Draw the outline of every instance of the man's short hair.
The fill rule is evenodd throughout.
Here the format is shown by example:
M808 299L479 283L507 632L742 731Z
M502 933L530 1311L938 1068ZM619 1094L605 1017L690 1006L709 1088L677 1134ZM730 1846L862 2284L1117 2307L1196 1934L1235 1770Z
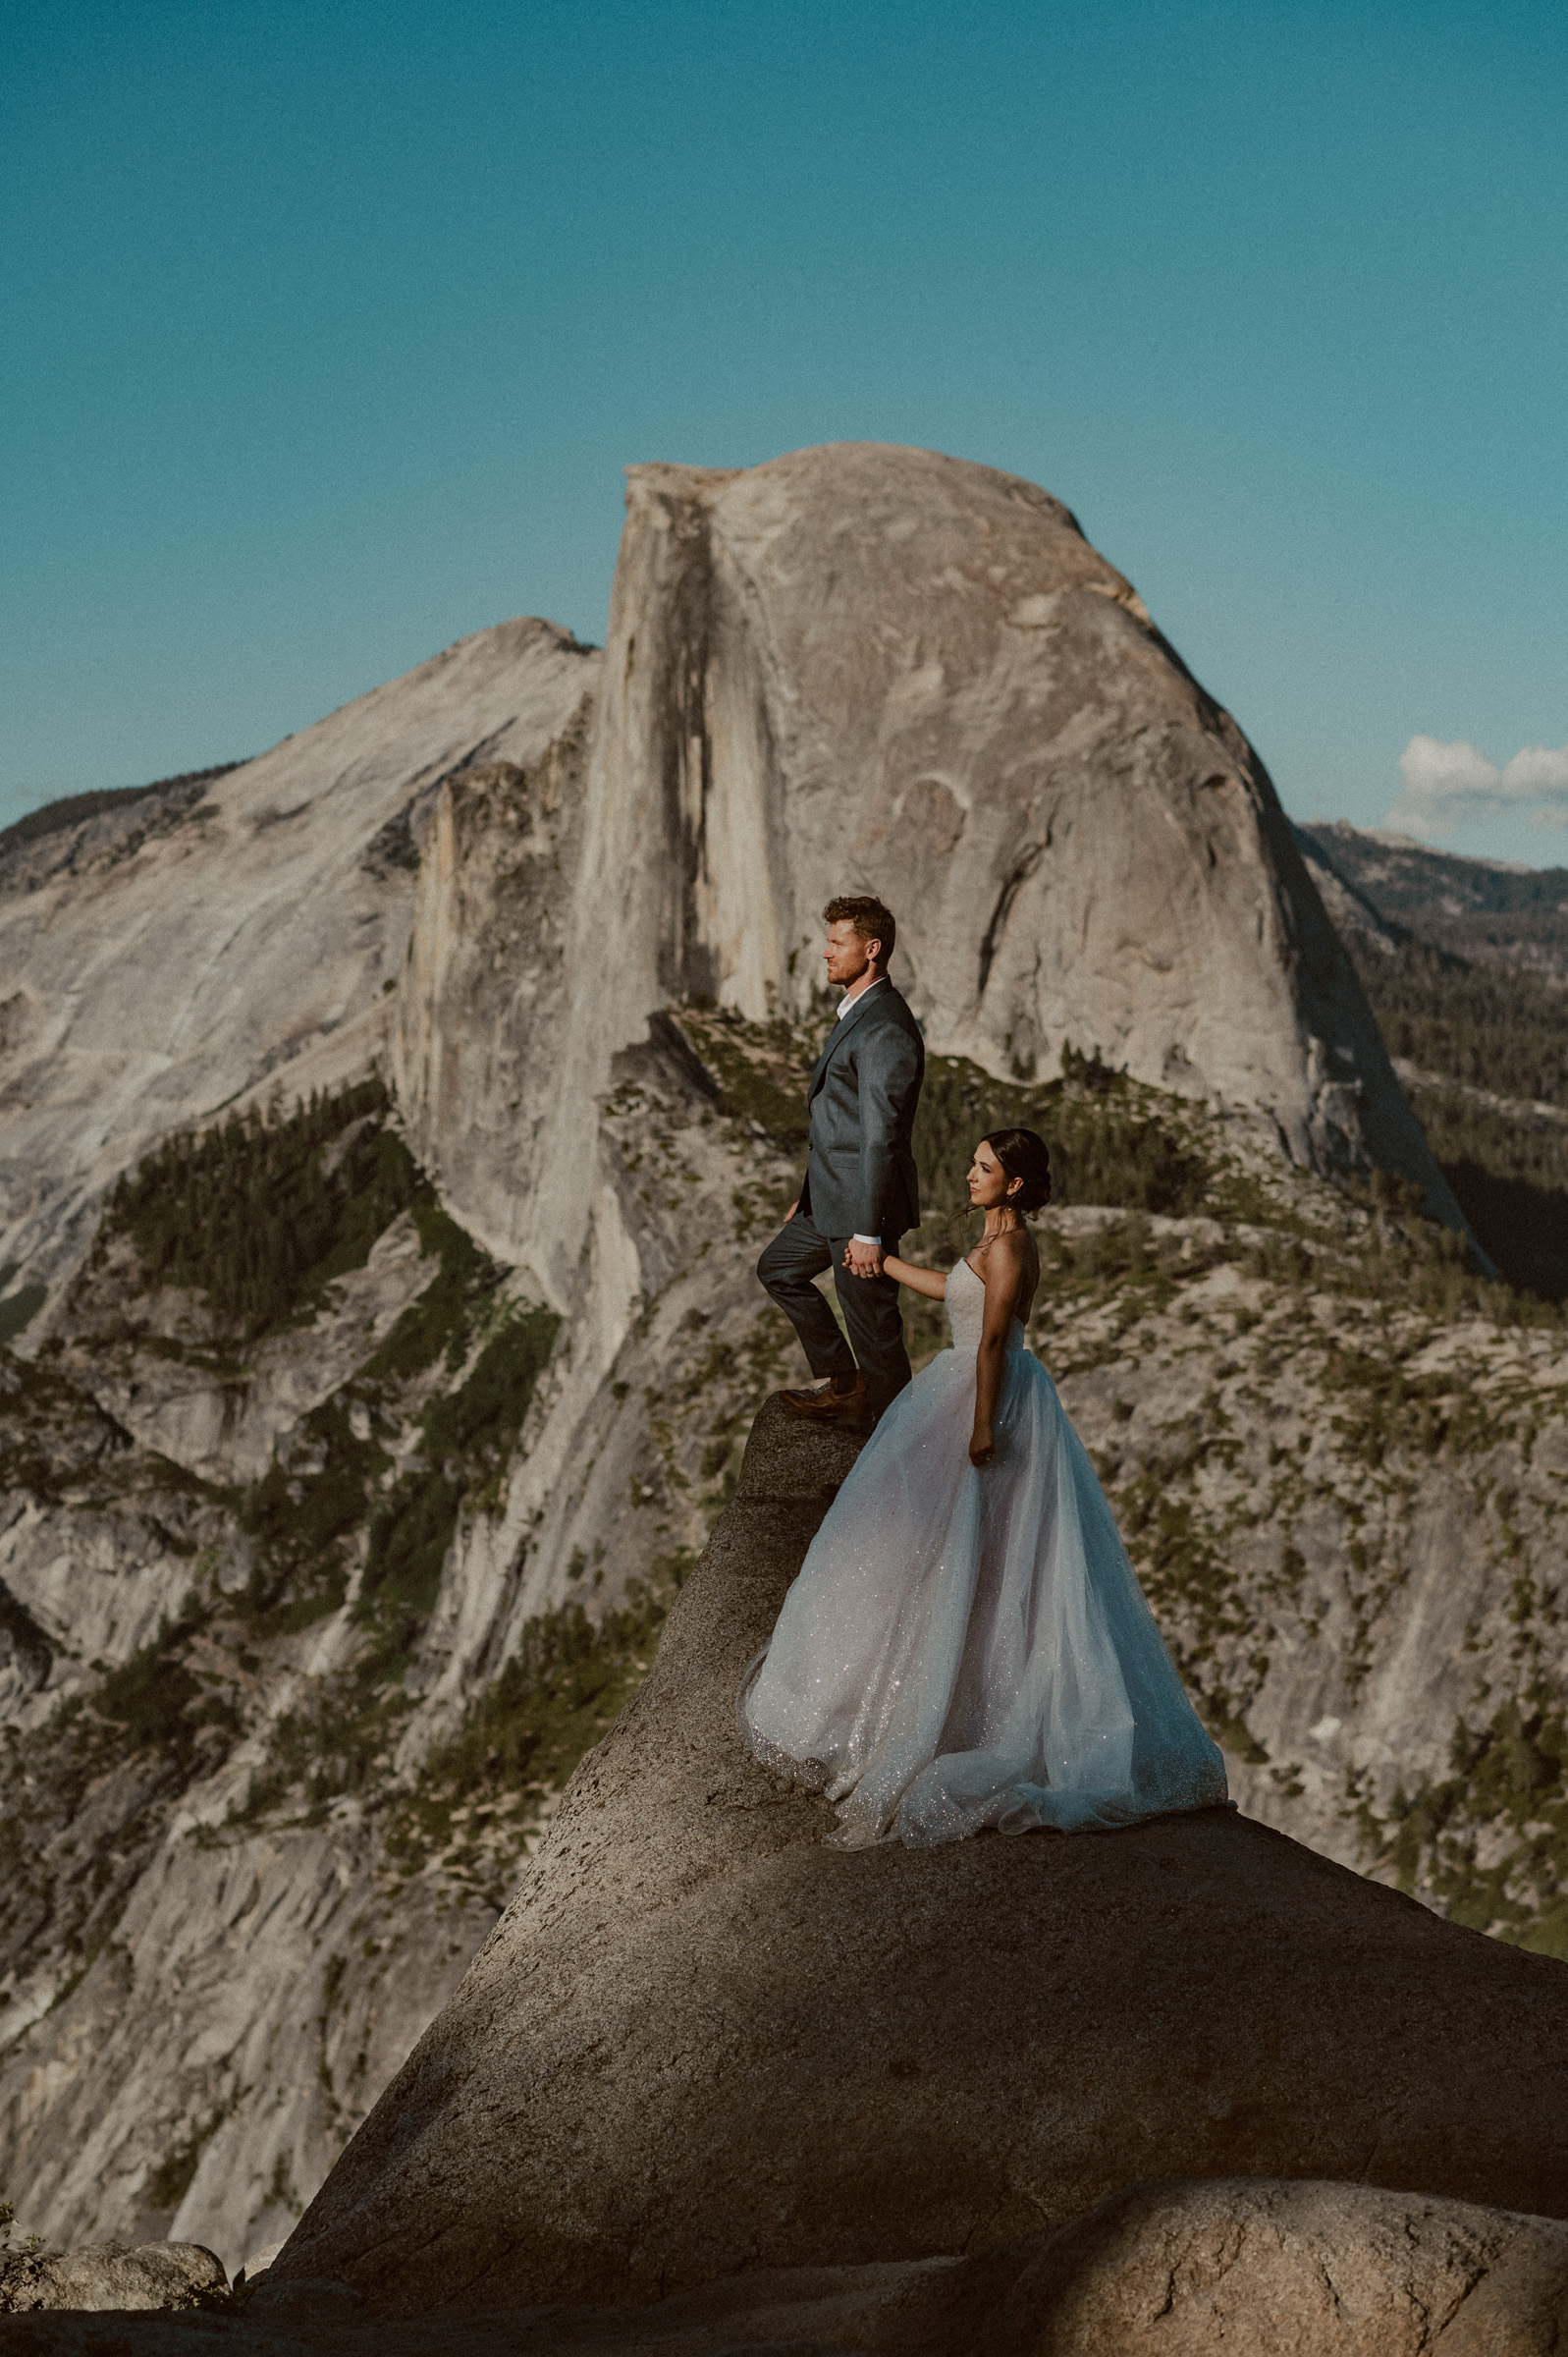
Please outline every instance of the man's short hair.
M896 921L892 913L875 895L839 895L831 900L823 912L825 921L830 925L840 920L849 922L862 944L876 938L881 944L883 964L891 960L896 938Z

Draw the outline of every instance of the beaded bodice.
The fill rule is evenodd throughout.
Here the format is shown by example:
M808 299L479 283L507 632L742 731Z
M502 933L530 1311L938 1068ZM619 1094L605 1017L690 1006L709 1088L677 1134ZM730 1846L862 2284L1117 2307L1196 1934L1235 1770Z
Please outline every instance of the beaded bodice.
M948 1276L946 1302L954 1348L967 1350L978 1349L983 1333L986 1285L965 1257L955 1264ZM1010 1351L1028 1348L1024 1327L1016 1317L1009 1322L1006 1348Z

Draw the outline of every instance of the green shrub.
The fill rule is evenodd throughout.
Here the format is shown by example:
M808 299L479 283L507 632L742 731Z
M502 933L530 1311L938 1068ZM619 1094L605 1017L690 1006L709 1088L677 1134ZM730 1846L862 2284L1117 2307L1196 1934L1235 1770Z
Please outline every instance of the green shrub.
M100 1740L95 1747L104 1767L126 1751L158 1757L188 1778L200 1752L211 1747L210 1729L224 1742L240 1732L241 1719L231 1696L214 1681L195 1674L184 1652L203 1621L198 1612L161 1625L157 1637L104 1676L81 1697L90 1719L115 1731L113 1738Z
M355 1437L346 1397L340 1393L304 1416L286 1458L275 1457L267 1472L241 1497L237 1517L241 1530L258 1542L246 1594L246 1617L254 1633L280 1635L302 1627L342 1605L347 1590L351 1543L365 1524L375 1484L391 1460L376 1441Z
M201 1292L222 1328L250 1341L314 1305L332 1278L363 1265L378 1234L414 1200L419 1175L402 1142L382 1125L391 1100L378 1076L330 1095L313 1093L291 1113L248 1111L203 1132L175 1135L119 1181L110 1197L103 1232L130 1235L149 1280ZM334 1160L328 1150L355 1124L362 1124Z
M1401 1889L1429 1891L1453 1921L1568 1960L1568 1729L1562 1697L1541 1680L1523 1695L1508 1699L1479 1730L1459 1722L1453 1733L1449 1778L1423 1785L1411 1798L1399 1791L1385 1821L1363 1808L1361 1822L1375 1853L1392 1863Z
M802 1154L810 1133L806 1104L810 1073L821 1045L821 1026L795 1025L781 1017L768 1024L749 1024L737 1017L695 1007L684 1012L683 1027L720 1088L719 1110L762 1128L774 1145L789 1155Z
M0 2203L0 2258L29 2254L42 2247L42 2238L35 2233L26 2235L14 2246L13 2239L16 2229L16 2213L12 2203L5 2201Z
M293 1796L302 1803L306 1821L319 1821L333 1798L373 1794L391 1772L394 1745L413 1703L400 1688L407 1661L383 1642L347 1669L307 1684L296 1708L278 1717L269 1730L267 1767L252 1782L244 1809L231 1812L231 1823L257 1823L268 1819Z
M448 1370L456 1373L466 1353L476 1309L502 1283L502 1271L441 1208L428 1180L411 1197L411 1209L424 1256L438 1258L438 1274L402 1315L360 1373L369 1381L409 1380L444 1356Z
M1531 1112L1533 1103L1568 1109L1568 1000L1555 980L1537 971L1457 957L1422 941L1405 942L1394 954L1378 954L1351 941L1352 955L1391 1053L1433 1076L1430 1083L1412 1082L1408 1093L1433 1151L1478 1239L1510 1286L1554 1302L1568 1296L1568 1125Z
M931 1238L970 1218L965 1180L979 1140L994 1128L1029 1126L1045 1137L1051 1152L1054 1203L1108 1205L1173 1216L1187 1216L1202 1208L1210 1175L1206 1165L1148 1092L1070 1049L1063 1055L1064 1078L1046 1084L994 1080L968 1060L930 1055L913 1138L924 1207L923 1235Z
M693 1557L686 1549L653 1563L648 1582L635 1584L624 1607L596 1625L575 1602L528 1621L516 1652L470 1707L457 1736L429 1756L412 1791L394 1804L385 1829L385 1852L397 1871L410 1875L457 1842L467 1858L457 1865L493 1903L501 1904L525 1833L537 1820L540 1800L563 1785L585 1753L602 1737L646 1677L670 1605L692 1566ZM503 1839L486 1847L481 1837L487 1820L493 1820Z
M1568 1294L1568 1124L1512 1114L1456 1091L1412 1086L1409 1097L1435 1155L1475 1233L1509 1284L1558 1301Z
M514 1447L539 1375L549 1358L560 1320L542 1309L512 1317L483 1345L464 1383L457 1391L431 1398L420 1418L419 1462L402 1475L372 1515L359 1611L362 1618L390 1613L425 1617L435 1603L441 1569L465 1502L481 1505L500 1481Z
M1468 960L1420 941L1407 942L1391 954L1375 952L1351 939L1348 945L1390 1053L1426 1070L1511 1098L1541 1101L1568 1108L1568 1007L1561 986L1545 974L1517 966Z

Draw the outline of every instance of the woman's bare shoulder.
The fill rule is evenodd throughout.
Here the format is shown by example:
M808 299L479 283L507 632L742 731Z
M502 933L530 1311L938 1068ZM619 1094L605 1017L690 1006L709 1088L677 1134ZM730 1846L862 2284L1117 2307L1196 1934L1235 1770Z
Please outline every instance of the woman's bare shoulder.
M985 1248L981 1272L988 1283L1004 1278L1010 1282L1021 1270L1032 1270L1037 1258L1032 1239L1024 1229L1000 1233Z

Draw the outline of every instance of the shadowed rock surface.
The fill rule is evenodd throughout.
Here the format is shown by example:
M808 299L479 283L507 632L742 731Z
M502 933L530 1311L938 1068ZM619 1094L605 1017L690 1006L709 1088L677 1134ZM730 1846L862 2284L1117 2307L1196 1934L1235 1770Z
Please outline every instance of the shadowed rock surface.
M328 2282L263 2283L240 2316L140 2320L111 2335L92 2320L51 2319L4 2342L45 2357L195 2357L203 2348L243 2357L311 2357L320 2349L360 2357L545 2357L597 2349L612 2357L767 2357L767 2352L851 2349L902 2357L1203 2357L1219 2348L1317 2357L1549 2357L1568 2319L1568 2226L1552 2220L1350 2184L1239 2180L1132 2186L1054 2235L1029 2236L975 2258L772 2271L725 2279L637 2310L554 2306L524 2311L450 2312L401 2323L374 2321L348 2287Z
M648 2302L740 2270L862 2264L970 2253L1068 2221L1127 2183L1156 2176L1288 2176L1364 2180L1554 2217L1568 2215L1568 1971L1462 1931L1226 1810L1176 1818L1105 1838L989 1838L925 1853L827 1850L828 1809L755 1768L735 1737L731 1699L851 1453L848 1442L792 1428L775 1402L753 1430L739 1490L671 1620L650 1681L573 1781L540 1857L453 2000L360 2129L276 2263L271 2279L340 2278L383 2316L548 2301Z

